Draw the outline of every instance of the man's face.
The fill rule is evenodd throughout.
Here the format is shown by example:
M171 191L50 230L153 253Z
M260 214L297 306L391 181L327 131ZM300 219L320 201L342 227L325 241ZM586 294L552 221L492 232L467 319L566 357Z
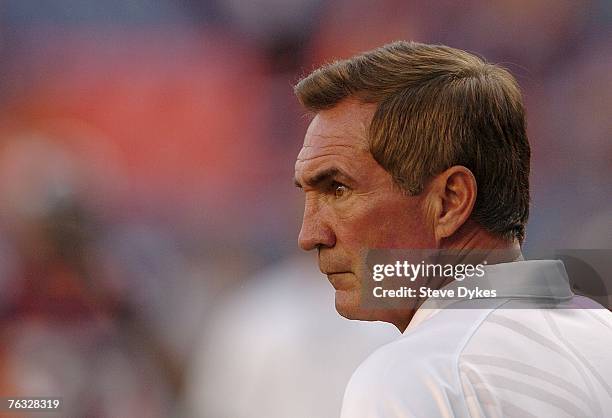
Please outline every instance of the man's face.
M349 319L386 320L385 316L393 314L361 307L361 292L366 284L364 280L373 280L365 274L365 256L370 248L435 248L435 241L432 228L426 224L422 194L418 196L409 196L394 185L391 175L378 164L369 151L367 139L367 129L377 106L346 99L333 108L319 112L312 121L306 133L303 147L298 155L295 167L295 183L305 191L305 205L303 222L299 237L299 246L306 251L318 249L319 266L336 290L335 301L338 312Z

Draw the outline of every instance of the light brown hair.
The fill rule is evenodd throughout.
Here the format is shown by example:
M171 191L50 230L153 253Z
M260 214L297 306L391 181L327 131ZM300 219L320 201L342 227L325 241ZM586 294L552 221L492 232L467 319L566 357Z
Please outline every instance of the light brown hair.
M489 63L467 52L445 46L398 41L348 59L325 65L299 81L295 87L295 92L300 102L309 110L315 112L333 107L345 98L353 97L365 102L378 104L369 129L370 151L377 162L391 174L395 182L404 190L413 195L422 191L428 179L454 165L461 165L471 170L476 179L478 189L477 198L471 218L488 230L508 239L524 240L529 211L529 185L530 149L525 128L524 110L520 90L515 80L507 70Z

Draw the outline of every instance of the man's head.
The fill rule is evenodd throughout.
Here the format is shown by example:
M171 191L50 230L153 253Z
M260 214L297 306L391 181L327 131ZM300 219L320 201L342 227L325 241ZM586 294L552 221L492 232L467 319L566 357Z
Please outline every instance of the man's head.
M529 195L529 146L526 135L522 100L517 84L508 72L463 51L447 47L404 42L397 42L346 60L332 63L316 70L297 84L295 90L300 102L315 115L308 130L295 167L296 182L306 193L305 213L299 241L304 250L319 249L320 269L325 272L336 289L336 305L340 313L350 318L376 319L376 313L366 312L359 306L360 274L365 267L364 255L371 248L442 248L465 244L465 237L476 232L507 242L523 242L528 215Z

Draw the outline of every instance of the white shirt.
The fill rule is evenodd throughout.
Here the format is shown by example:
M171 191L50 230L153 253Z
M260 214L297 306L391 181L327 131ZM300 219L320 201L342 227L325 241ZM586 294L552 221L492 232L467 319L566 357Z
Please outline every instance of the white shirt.
M377 418L514 417L521 418L612 417L612 313L589 299L574 295L571 291L562 261L521 261L487 266L486 273L492 288L497 290L497 297L458 302L453 308L430 309L425 304L418 310L401 338L377 350L353 374L345 392L341 418Z

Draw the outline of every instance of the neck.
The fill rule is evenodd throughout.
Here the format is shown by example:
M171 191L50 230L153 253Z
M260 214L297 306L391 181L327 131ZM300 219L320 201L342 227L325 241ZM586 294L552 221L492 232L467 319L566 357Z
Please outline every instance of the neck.
M450 250L457 253L462 260L467 259L471 262L479 262L485 260L490 264L494 264L521 260L522 258L520 243L515 240L504 239L485 230L473 221L467 221L453 236L443 239L440 243L440 248Z
M523 259L520 245L517 241L511 241L503 239L487 231L472 221L468 221L451 237L445 239L440 242L439 248L443 250L451 250L453 254L453 261L456 263L462 263L477 264L486 260L488 264L495 264L507 262L518 261ZM426 299L419 300L413 309L402 311L402 315L398 315L392 322L399 330L400 332L404 332L419 307L424 303ZM453 281L453 278L429 282L429 287L433 289L438 289Z

